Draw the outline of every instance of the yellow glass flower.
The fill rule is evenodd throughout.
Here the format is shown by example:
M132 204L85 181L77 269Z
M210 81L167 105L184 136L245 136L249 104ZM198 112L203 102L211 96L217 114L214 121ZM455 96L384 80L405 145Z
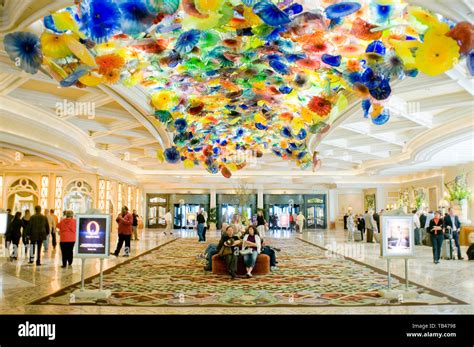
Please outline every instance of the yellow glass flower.
M43 54L46 56L57 59L64 58L68 56L72 55L72 53L65 41L63 35L55 34L44 32L41 36L41 45Z
M184 168L189 169L193 168L194 166L194 161L190 159L185 159L183 163L184 167Z
M171 91L166 90L162 90L153 94L151 98L152 104L157 110L170 110L175 104L176 98L177 98L175 93Z
M195 0L194 2L197 10L202 13L214 13L221 9L222 6L224 2L223 0Z
M444 36L430 35L425 41L417 50L415 60L417 69L424 73L431 76L438 75L450 69L455 65L459 58L459 46L456 41L448 37Z
M92 73L87 73L87 74L79 78L79 81L83 84L87 86L94 87L98 85L102 82L102 77L97 76Z
M159 149L157 151L157 155L156 155L158 160L161 162L164 162L165 160L164 154L163 150Z
M407 69L411 69L416 68L415 58L412 53L411 48L419 47L421 43L419 41L413 40L403 41L390 39L389 42L393 46L395 50L397 55L402 59L404 64Z
M408 8L408 13L409 15L414 17L417 21L427 26L430 26L435 25L439 22L437 18L433 15L427 11L419 7L413 6L412 6Z

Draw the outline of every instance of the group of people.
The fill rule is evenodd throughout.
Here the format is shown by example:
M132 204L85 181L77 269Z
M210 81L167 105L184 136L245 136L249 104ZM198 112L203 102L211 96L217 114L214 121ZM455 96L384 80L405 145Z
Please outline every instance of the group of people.
M246 275L248 278L252 277L252 271L255 266L257 258L259 254L265 254L269 256L270 260L270 267L272 271L278 270L276 258L276 253L279 249L268 244L260 234L257 227L253 225L244 228L241 223L233 223L229 224L223 223L221 231L221 238L218 244L210 243L200 257L206 258L207 264L203 269L207 271L212 271L212 257L217 254L225 260L227 271L233 280L236 276L238 256L242 256L246 269Z
M48 252L50 237L52 240L53 249L56 249L57 243L56 234L59 230L60 245L62 256L62 267L64 268L72 264L73 258L73 251L76 238L76 222L71 211L64 211L63 216L60 221L55 214L54 209L45 209L43 215L41 206L36 206L33 216L27 208L22 218L22 212L16 212L13 216L10 209L7 210L8 216L6 234L5 233L6 249L9 251L11 261L18 259L18 255L20 240L22 240L24 247L24 254L29 256L29 263L33 264L36 252L36 265L41 266L41 250L44 246L44 253ZM9 250L12 245L13 251Z
M290 213L289 214L288 218L289 226L289 230L291 231L295 231L301 233L303 232L305 219L306 219L301 210L298 214L296 212ZM280 219L276 213L270 215L269 220L270 218L269 225L269 229L273 231L280 230L281 226L279 225L279 221ZM258 212L262 212L262 216L263 215L263 211Z
M415 235L415 244L419 245L423 244L432 246L434 263L437 264L440 262L442 247L445 239L453 239L457 250L457 259L462 260L459 236L461 229L461 223L459 219L455 214L453 208L449 208L447 213L443 216L440 211L428 211L425 209L421 211L417 210L413 210L413 223Z
M461 225L459 218L455 214L453 208L449 208L447 213L443 216L440 211L428 211L427 209L419 210L412 210L413 218L414 240L415 245L431 245L433 249L434 264L438 264L440 260L444 239L453 239L455 244L457 258L462 260L459 236ZM362 241L366 232L367 236L367 242L373 242L374 235L380 234L380 218L384 211L383 208L379 213L367 211L362 215L353 215L350 210L344 217L345 227L349 232L348 241L359 240L355 233L356 231L360 233L360 241Z
M380 217L384 211L383 209L378 213L371 210L366 210L363 214L359 214L353 215L351 211L347 212L344 217L344 229L348 229L348 241L364 241L364 234L366 234L366 240L369 244L374 242L374 237L378 239L378 234L380 231Z

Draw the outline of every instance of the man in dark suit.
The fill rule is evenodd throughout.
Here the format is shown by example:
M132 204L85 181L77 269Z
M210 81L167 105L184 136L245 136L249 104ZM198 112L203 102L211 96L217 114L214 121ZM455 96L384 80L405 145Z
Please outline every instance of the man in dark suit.
M453 207L448 209L448 213L444 218L444 225L446 229L447 230L451 229L451 232L455 241L455 242L457 249L458 260L462 260L463 258L461 255L461 251L460 247L459 236L461 228L461 224L458 217L454 213Z
M380 215L375 211L373 215L373 217L376 223L378 232L380 233ZM382 211L381 212L382 214Z

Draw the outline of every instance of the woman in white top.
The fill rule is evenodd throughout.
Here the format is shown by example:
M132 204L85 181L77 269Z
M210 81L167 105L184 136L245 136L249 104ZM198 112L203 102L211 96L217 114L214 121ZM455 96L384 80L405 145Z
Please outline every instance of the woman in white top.
M249 226L245 235L242 242L242 247L244 263L246 267L247 272L246 276L249 278L253 276L251 273L255 265L258 255L261 251L261 240L257 230L253 225Z
M354 239L355 224L352 212L349 212L347 219L348 237L348 241L353 241Z
M304 224L305 218L301 211L300 211L298 216L296 218L296 222L298 226L298 232L302 233L303 231Z

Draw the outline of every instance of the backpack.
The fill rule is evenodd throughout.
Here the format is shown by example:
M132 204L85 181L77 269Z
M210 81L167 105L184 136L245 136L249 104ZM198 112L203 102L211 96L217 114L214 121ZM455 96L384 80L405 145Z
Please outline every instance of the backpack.
M466 253L467 253L468 259L469 260L474 260L474 243L470 245Z

